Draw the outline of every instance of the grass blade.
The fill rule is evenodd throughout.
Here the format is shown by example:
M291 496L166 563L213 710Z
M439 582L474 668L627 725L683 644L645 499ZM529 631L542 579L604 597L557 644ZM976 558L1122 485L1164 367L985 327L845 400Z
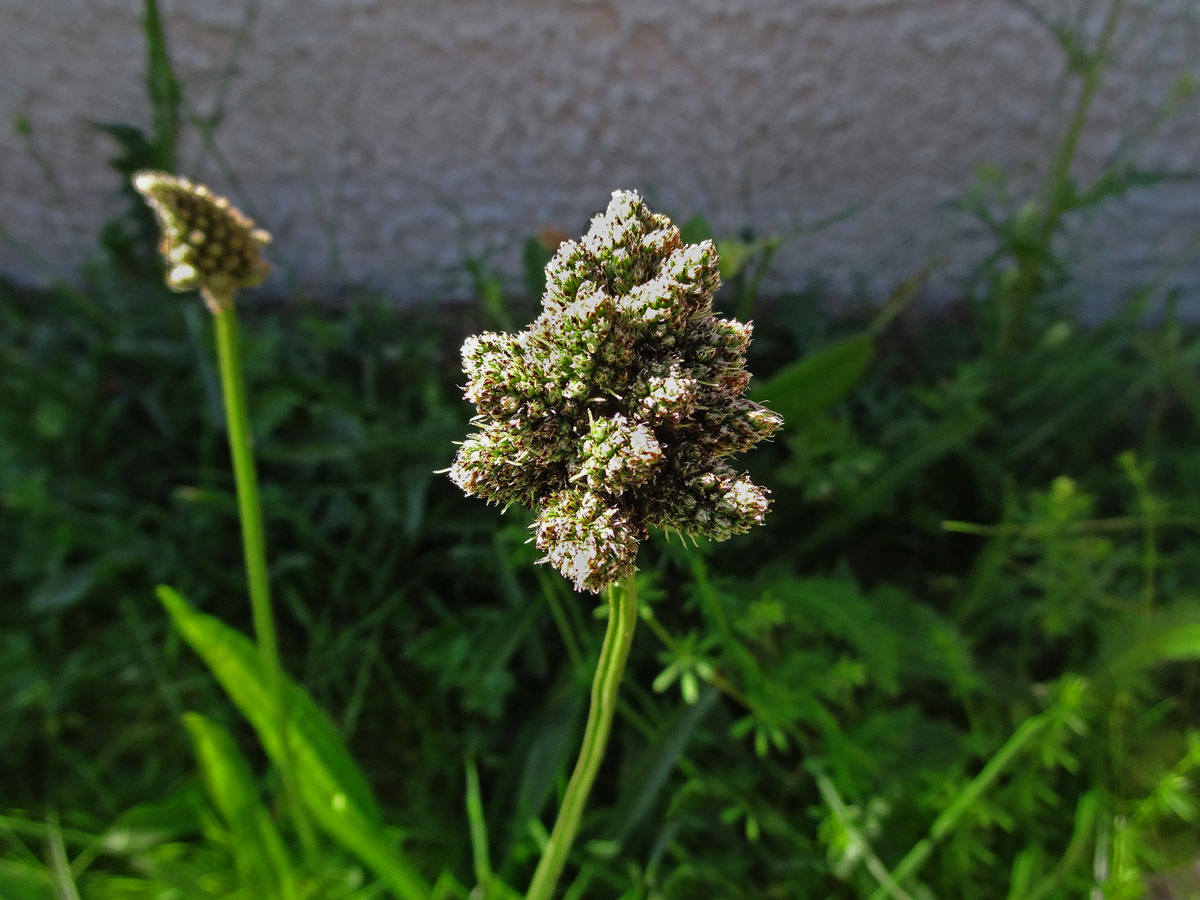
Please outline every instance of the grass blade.
M336 842L363 861L403 900L427 900L431 890L417 870L383 835L382 816L367 783L328 717L324 714L304 690L285 677L286 705L291 748L300 797L322 829ZM197 611L173 589L163 586L156 592L180 634L201 658L255 730L267 754L278 767L283 761L283 749L275 723L268 681L257 647L245 636L214 618Z
M477 882L485 885L491 880L492 874L488 844L487 825L484 814L477 767L473 757L469 757L465 763L466 785L466 805L469 823L475 874Z
M56 900L57 896L52 879L43 867L12 860L0 859L0 895L11 900Z
M254 896L284 900L294 900L297 896L287 851L273 821L259 800L258 791L249 767L230 736L221 726L199 714L186 713L183 720L190 734L208 796L232 833L235 859L241 880Z

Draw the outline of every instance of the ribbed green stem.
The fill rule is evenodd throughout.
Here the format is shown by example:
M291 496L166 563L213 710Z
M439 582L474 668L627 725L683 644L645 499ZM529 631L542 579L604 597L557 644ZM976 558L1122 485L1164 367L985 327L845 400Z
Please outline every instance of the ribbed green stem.
M591 702L580 753L565 792L560 812L527 893L526 900L551 900L577 832L585 805L603 758L617 704L619 686L627 660L637 619L637 600L634 576L630 575L619 587L610 587L608 597L609 619L592 687Z
M315 847L315 836L298 792L289 736L283 671L279 653L270 596L263 520L254 460L248 409L239 349L238 328L232 295L205 294L205 301L214 314L227 432L233 465L251 607L256 637L274 704L274 713L283 753L282 777L301 842L307 851Z

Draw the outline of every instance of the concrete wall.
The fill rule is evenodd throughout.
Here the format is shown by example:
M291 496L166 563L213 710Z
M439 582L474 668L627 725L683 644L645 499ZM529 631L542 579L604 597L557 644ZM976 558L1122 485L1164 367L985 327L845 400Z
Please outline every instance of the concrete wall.
M463 256L489 252L499 269L517 271L522 240L546 225L574 235L617 187L635 187L678 220L703 212L721 232L784 230L863 201L869 205L836 227L789 244L779 259L774 284L780 288L817 273L844 292L856 283L881 292L946 244L952 271L967 266L976 243L963 239L965 219L948 209L982 163L997 163L1028 185L1075 94L1062 89L1063 54L1029 14L1006 0L703 0L695 2L499 0L261 0L161 0L172 56L192 112L207 114L223 89L228 112L215 137L260 221L274 233L279 289L353 282L381 286L399 298L430 299L464 294ZM9 242L0 245L0 270L34 280L66 273L93 245L96 226L117 207L108 140L87 126L93 120L147 123L138 0L0 0L0 112L27 115L41 159L51 168L67 204L12 127L0 126L0 220L7 232L50 261L50 272ZM1079 172L1086 176L1167 95L1181 70L1200 77L1200 17L1197 0L1142 0L1121 25L1121 59L1103 86L1081 148ZM1200 231L1200 189L1193 183L1134 194L1075 231L1073 240L1102 298L1141 273L1177 257ZM1138 155L1147 164L1200 171L1200 108L1194 98ZM180 169L226 191L232 184L191 130ZM1107 1L1029 0L1051 18L1082 14L1086 32L1095 35ZM1179 270L1184 283L1200 286L1200 260L1194 251Z

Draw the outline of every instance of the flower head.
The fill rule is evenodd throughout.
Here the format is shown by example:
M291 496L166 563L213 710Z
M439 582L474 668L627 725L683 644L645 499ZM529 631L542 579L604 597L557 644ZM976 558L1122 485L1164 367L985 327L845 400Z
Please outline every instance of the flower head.
M468 495L539 510L533 533L545 559L580 589L597 592L634 571L638 544L653 526L721 541L761 523L769 505L767 491L730 467L726 460L772 434L783 422L778 414L742 396L749 380L744 361L752 327L712 315L712 296L720 283L716 248L711 241L686 246L667 217L652 213L636 192L618 191L580 242L565 241L546 268L547 284L542 313L526 330L516 334L487 333L468 338L462 350L466 397L477 406L479 431L462 443L449 475Z
M176 291L200 290L210 305L221 306L238 289L256 286L264 280L270 268L261 251L271 237L228 201L202 185L160 172L142 171L133 176L133 185L149 204L159 224L162 235L159 250L168 268L166 278L167 286Z

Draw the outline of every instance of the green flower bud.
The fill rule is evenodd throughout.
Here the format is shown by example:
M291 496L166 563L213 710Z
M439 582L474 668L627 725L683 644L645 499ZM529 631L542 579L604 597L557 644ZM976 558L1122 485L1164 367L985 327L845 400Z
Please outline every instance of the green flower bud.
M161 232L160 253L167 265L166 284L174 291L200 290L215 313L228 304L237 289L256 286L265 279L270 267L262 256L262 250L271 237L231 204L202 185L160 172L142 171L133 176L133 185L149 204L159 224Z

